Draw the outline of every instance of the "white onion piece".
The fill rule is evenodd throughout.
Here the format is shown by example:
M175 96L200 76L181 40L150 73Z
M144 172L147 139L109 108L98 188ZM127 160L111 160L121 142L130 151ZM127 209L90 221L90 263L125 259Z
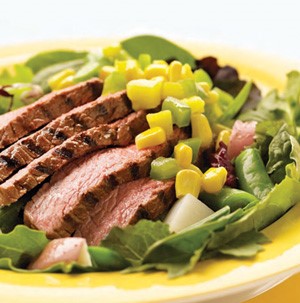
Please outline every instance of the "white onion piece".
M77 237L72 237L66 238L57 239L50 241L36 260L29 265L28 269L44 269L49 267L57 263L63 262L68 263L75 261L82 266L91 266L92 264L90 256L88 251L88 247L85 239Z
M188 194L178 200L177 200L167 215L164 221L165 223L169 224L170 230L172 232L178 232L187 227L205 218L210 215L214 212L202 202L190 194Z

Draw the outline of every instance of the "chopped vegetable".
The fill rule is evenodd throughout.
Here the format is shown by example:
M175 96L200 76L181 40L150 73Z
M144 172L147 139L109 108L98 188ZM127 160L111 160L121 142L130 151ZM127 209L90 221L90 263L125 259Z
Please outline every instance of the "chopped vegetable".
M191 147L193 152L193 155L192 162L195 162L197 159L199 155L199 151L201 144L201 140L198 138L188 138L190 139L180 140L179 143L183 143Z
M209 147L212 143L213 138L213 134L208 120L204 114L196 113L192 114L191 118L192 132L192 137L195 138L199 138L201 141L201 147L205 149Z
M187 194L191 194L196 197L198 197L200 192L202 183L202 179L200 175L196 172L194 170L188 169L182 169L177 173L176 178L175 186L176 192L176 197L179 198Z
M157 113L149 114L147 114L146 119L147 117L147 121L151 129L152 128L158 126L163 128L168 138L173 132L173 128L172 115L171 111L167 110L164 110Z
M191 116L191 108L184 103L177 99L172 97L167 97L163 102L162 106L162 110L167 110L171 111L172 115L173 122L179 127L185 127L189 125L190 124Z
M147 130L141 133L135 138L135 142L138 149L141 149L149 147L158 145L164 143L166 140L166 134L163 128L159 127L154 127L152 128Z
M181 142L176 145L174 149L174 155L180 167L185 168L187 168L192 164L193 152L192 148L184 143Z
M191 194L187 194L175 202L171 209L164 220L164 222L168 224L170 228L170 231L174 232L178 232L191 225L207 217L214 212L203 203L192 195Z
M223 167L211 167L213 168L209 168L204 174L203 179L202 185L203 183L203 190L208 193L216 193L220 191L223 187L226 181L227 177L227 170Z
M150 176L152 179L161 180L169 179L175 177L176 175L180 170L181 169L177 161L173 158L158 157L158 158L152 161L151 164Z

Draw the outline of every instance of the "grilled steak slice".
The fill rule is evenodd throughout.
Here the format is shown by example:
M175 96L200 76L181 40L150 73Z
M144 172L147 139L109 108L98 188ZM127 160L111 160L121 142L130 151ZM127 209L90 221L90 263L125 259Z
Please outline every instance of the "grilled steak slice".
M110 95L101 97L94 101L76 108L53 121L40 130L20 140L0 153L0 183L6 179L17 170L39 157L55 146L59 145L68 138L87 129L97 126L104 123L109 123L115 120L123 117L127 115L132 111L130 102L125 91Z
M131 114L125 118L111 124L103 124L99 126L80 133L70 138L60 145L52 149L39 158L34 160L27 166L19 171L4 183L0 185L0 205L6 205L15 202L22 196L42 182L48 177L68 163L75 159L85 155L90 152L100 149L106 148L110 146L126 146L133 142L136 135L147 128L146 111L139 111Z
M112 228L116 226L120 227L124 227L130 224L134 224L140 219L144 218L154 220L164 213L172 205L175 200L175 196L174 181L158 181L147 178L143 178L120 185L111 192L103 199L101 199L89 213L89 217L76 231L74 235L75 236L86 238L89 245L99 245L100 241L105 238Z
M15 142L19 139L44 125L65 113L78 106L82 105L99 97L102 91L103 83L98 79L95 78L90 80L59 91L53 92L44 96L40 99L32 104L0 116L0 150Z
M176 129L172 137L168 142L154 147L141 150L137 150L135 144L124 148L113 148L93 153L85 157L80 158L65 166L64 169L54 174L49 183L44 184L38 192L26 206L24 216L25 224L34 228L46 231L47 236L51 238L64 237L71 235L76 229L78 225L83 223L89 216L89 211L106 195L118 185L140 178L145 177L149 175L151 161L157 157L170 155L176 142L187 137L186 132L180 129Z

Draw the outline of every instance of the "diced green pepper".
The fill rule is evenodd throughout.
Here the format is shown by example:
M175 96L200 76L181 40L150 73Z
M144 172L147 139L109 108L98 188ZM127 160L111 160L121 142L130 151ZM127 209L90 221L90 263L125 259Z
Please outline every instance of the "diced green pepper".
M170 158L160 157L152 161L151 166L150 177L153 179L160 180L169 179L175 177L177 173L180 169L180 167L177 162L174 158Z
M142 70L144 70L147 66L151 64L151 56L148 54L140 54L138 60L139 63Z
M104 82L103 93L101 94L105 95L110 93L114 93L121 90L126 89L126 82L127 82L124 74L117 72L112 72L105 80Z
M193 155L192 162L195 162L197 159L199 151L201 145L201 141L200 138L188 138L190 139L180 140L179 143L183 143L191 147L193 151Z
M173 122L179 127L185 127L189 125L190 124L191 116L191 108L183 102L175 98L171 97L167 97L163 102L162 106L162 110L170 110L172 114Z
M212 88L213 84L212 80L207 72L202 69L199 69L194 72L195 80L197 82L204 82L208 83L210 89Z
M178 82L182 85L184 92L184 96L186 97L190 97L198 95L198 90L195 81L192 79L183 79L185 80L181 80Z

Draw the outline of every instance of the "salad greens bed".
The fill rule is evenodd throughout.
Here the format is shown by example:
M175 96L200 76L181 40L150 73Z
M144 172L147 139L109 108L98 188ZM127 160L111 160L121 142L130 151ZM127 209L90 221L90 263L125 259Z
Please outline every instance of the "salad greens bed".
M235 120L257 121L254 145L243 151L235 160L235 172L239 182L239 189L226 187L216 194L203 193L200 196L215 213L177 233L171 233L167 224L160 221L141 220L135 225L124 228L114 227L104 241L98 246L88 247L93 266L85 268L74 262L68 264L59 263L41 272L81 272L122 270L127 273L153 269L167 271L170 277L176 277L191 271L199 261L220 256L243 258L255 256L269 240L261 231L285 213L300 200L300 149L299 142L300 120L300 73L294 70L287 75L287 84L283 94L274 89L262 98L258 89L253 83L240 80L235 69L229 66L220 67L215 58L209 57L198 61L187 51L163 38L151 36L137 36L121 42L125 57L129 55L137 59L141 53L148 53L152 58L170 61L176 59L202 71L202 76L212 83L219 94L219 106L222 110L222 114L217 114L213 107L208 107L205 113L210 121L216 120L230 128ZM77 70L74 79L76 83L97 75L101 66L112 65L111 61L99 52L71 51L60 50L39 53L23 64L18 64L13 67L13 71L4 70L0 75L0 114L32 102L50 90L47 80L56 73L69 68ZM43 232L30 229L22 224L20 214L25 201L20 200L16 203L0 209L0 254L0 268L26 273L28 264L40 254L49 241ZM112 85L104 87L108 92L114 92ZM229 160L222 158L223 163Z

